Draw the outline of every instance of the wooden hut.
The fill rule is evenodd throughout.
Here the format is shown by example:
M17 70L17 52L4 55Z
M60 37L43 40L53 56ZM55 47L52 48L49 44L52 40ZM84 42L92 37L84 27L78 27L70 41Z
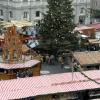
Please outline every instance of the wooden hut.
M83 26L79 26L80 27L76 27L74 30L74 31L78 31L79 33L87 36L91 38L95 38L95 33L96 29L93 27Z
M94 80L100 83L100 72L99 70L96 70L92 71L84 71L83 73L88 76L89 78L83 76L82 74L78 72L74 72L73 81L72 78L72 73L64 73L49 75L34 77L18 79L4 81L0 81L0 100L88 100L98 98L100 98L100 85L93 81L89 79L90 78ZM90 97L90 99L87 98Z
M32 58L28 59L27 58L27 62L24 58L23 60L23 54L30 50L26 45L24 45L22 40L21 39L20 35L16 33L16 27L14 26L11 27L8 27L8 29L4 36L3 51L2 55L3 63L0 63L0 71L3 73L0 73L0 80L11 79L18 78L16 77L21 77L21 78L29 76L29 77L32 76L38 76L40 75L41 63L40 61L35 59L33 61Z
M10 64L0 63L0 80L4 80L8 79L9 81L9 79L22 78L30 76L29 77L35 76L39 76L40 74L41 66L41 62L37 60L29 60L31 61L27 61L22 63ZM20 75L17 75L18 74Z
M80 65L83 70L88 70L93 69L91 70L95 69L99 69L100 63L100 52L98 51L86 51L84 52L74 52L73 55L73 61L79 65Z
M91 49L95 51L95 50L99 50L100 46L100 39L88 39L88 46L90 49L91 51Z

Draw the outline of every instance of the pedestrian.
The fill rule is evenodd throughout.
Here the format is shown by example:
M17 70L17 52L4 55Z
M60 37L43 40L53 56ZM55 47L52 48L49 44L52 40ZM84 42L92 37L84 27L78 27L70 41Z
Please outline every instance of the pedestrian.
M58 56L60 57L58 58L60 65L61 63L61 67L63 70L64 64L64 60L62 56Z
M45 58L46 64L49 64L49 54L47 54Z
M39 52L38 57L39 55L39 60L40 60L42 64L43 62L43 57Z
M49 64L50 64L54 65L55 61L55 59L54 55L51 55L49 59Z

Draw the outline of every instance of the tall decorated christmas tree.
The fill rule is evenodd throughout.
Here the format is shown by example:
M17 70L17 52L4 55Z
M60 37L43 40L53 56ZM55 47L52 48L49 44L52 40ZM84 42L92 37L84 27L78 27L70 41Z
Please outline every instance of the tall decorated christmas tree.
M47 9L48 7L48 10L46 14L44 14L44 16L42 20L40 22L38 26L39 26L39 33L42 37L41 41L41 45L47 46L48 48L60 50L59 49L63 50L61 49L73 49L77 43L77 39L76 34L73 33L73 30L75 26L73 20L74 19L73 12L72 4L71 0L47 0L48 4Z

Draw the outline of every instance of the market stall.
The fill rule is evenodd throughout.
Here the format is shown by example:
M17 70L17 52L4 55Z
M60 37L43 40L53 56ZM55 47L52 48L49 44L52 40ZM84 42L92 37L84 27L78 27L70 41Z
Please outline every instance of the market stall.
M96 97L100 98L100 89L100 85L91 80L86 77L84 77L81 73L77 72L74 72L73 81L72 78L72 73L64 73L56 74L34 77L18 79L4 81L0 81L0 100L34 100L68 100L87 100L88 97L91 97L91 99L98 98ZM100 83L100 72L99 70L95 70L93 71L84 71L83 73L94 80ZM99 91L97 91L98 89ZM95 93L96 91L96 95ZM93 96L94 94L94 98Z
M83 52L74 52L73 55L73 63L77 63L76 64L81 66L82 70L88 70L99 69L100 63L100 52L98 51L85 51Z
M78 26L80 27L75 27L74 31L78 31L81 35L85 35L91 38L94 38L95 37L95 33L96 29L92 27L84 26Z
M9 27L8 26L7 31L4 35L4 43L2 45L2 56L1 60L2 60L0 64L0 80L11 79L19 77L24 78L22 77L38 76L40 75L41 63L41 61L39 59L33 58L33 54L34 56L33 52L31 56L31 53L28 58L24 55L22 54L24 54L29 50L31 49L25 45L21 39L20 35L18 34L17 34L16 30L16 26L11 26L13 27Z

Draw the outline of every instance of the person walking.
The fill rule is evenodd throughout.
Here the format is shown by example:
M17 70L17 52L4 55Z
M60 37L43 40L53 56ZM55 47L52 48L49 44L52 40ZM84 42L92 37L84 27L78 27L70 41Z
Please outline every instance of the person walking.
M59 56L59 60L58 58L60 65L61 63L61 67L63 70L64 64L64 60L62 56Z
M55 61L55 59L54 55L51 55L49 59L49 64L54 65Z
M47 54L45 58L46 64L49 64L49 54Z

